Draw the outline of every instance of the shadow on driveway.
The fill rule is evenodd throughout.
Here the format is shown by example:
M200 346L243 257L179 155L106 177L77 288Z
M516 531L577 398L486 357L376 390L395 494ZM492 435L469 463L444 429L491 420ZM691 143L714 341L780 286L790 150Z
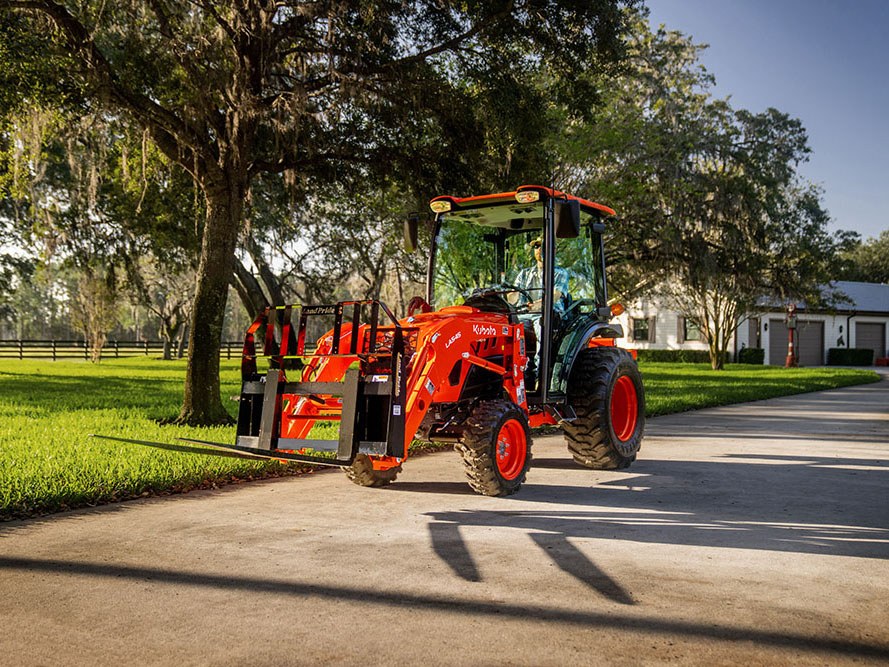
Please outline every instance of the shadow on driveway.
M72 561L6 557L0 556L0 571L23 571L76 577L121 579L158 584L226 590L249 594L328 599L402 609L408 607L469 616L504 618L576 625L585 629L596 628L738 642L749 642L779 648L789 648L805 653L825 653L866 658L889 658L889 646L853 640L833 639L765 629L748 629L615 613L528 606L474 599L456 599L444 596L412 594L344 586L322 585L278 579L238 576Z

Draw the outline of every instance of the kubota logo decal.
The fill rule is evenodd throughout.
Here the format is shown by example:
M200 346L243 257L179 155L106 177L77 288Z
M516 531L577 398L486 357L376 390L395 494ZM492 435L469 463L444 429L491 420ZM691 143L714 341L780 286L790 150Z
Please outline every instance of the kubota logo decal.
M486 325L473 325L473 331L476 335L481 336L494 336L498 333L495 327Z

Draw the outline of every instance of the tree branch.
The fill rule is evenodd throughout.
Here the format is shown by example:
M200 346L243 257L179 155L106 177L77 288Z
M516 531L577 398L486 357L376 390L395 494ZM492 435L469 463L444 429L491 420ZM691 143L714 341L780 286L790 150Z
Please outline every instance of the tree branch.
M52 0L0 0L0 9L36 11L49 17L60 30L74 52L80 54L88 75L104 94L117 105L128 110L141 122L150 129L159 131L180 145L187 145L194 153L206 151L207 142L199 136L178 116L147 96L125 88L110 63L98 47L87 29L67 8ZM181 159L174 158L178 163L183 164Z
M203 109L204 117L212 123L217 133L221 134L224 130L224 124L219 115L217 107L207 95L206 77L196 69L192 57L183 57L184 50L176 36L176 32L170 21L170 17L163 7L161 0L148 0L148 4L154 13L158 23L160 34L169 40L173 56L187 74L193 85L193 89L198 93Z

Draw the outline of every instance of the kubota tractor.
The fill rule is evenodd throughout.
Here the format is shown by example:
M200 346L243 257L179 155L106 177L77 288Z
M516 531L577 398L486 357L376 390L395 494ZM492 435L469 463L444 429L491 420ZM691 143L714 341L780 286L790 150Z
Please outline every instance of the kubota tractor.
M614 344L623 334L608 305L603 244L604 218L615 213L605 206L543 187L523 186L514 191L467 198L437 197L430 204L435 217L426 296L413 298L406 318L399 319L380 301L344 301L329 305L272 307L261 313L246 333L236 444L230 448L250 455L342 466L353 483L380 487L396 480L414 439L452 443L461 454L470 486L482 495L512 495L524 481L531 462L531 427L552 423L562 427L571 456L582 466L600 469L624 468L634 460L644 433L644 399L642 381L633 356ZM418 222L406 223L406 245L416 246ZM314 342L312 332L326 331Z

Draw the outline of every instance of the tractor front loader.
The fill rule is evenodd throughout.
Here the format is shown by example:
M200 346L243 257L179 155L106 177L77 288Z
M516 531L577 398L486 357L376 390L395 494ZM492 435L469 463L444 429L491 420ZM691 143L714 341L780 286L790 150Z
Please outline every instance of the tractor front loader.
M531 426L561 425L573 460L588 468L613 469L629 466L640 446L644 427L644 393L633 355L614 346L622 332L608 305L602 238L603 219L615 212L601 205L538 186L523 186L515 191L469 198L439 197L430 202L435 218L426 297L413 299L407 317L399 319L380 300L346 301L328 305L271 307L260 313L245 335L236 444L212 445L249 455L343 467L352 481L363 486L384 486L397 478L414 439L452 443L461 454L470 486L479 493L492 496L513 494L525 480L531 461ZM406 224L406 245L416 246L417 220ZM311 331L324 331L316 341Z
M518 486L527 469L529 435L522 369L526 363L522 324L510 323L506 317L460 305L398 321L380 301L347 301L328 306L270 308L260 314L247 333L242 364L243 385L239 411L236 448L249 453L345 467L351 480L363 486L381 486L395 479L418 431L427 439L461 444L470 429L478 440L486 422L497 416L506 424L494 458L474 463L477 490L495 495ZM334 315L334 326L307 355L304 335L314 315ZM264 330L263 355L256 354L255 334ZM270 367L264 374L257 371L257 356L268 358ZM333 421L338 428L317 428ZM486 478L498 475L503 479L496 483ZM386 314L387 323L379 322L380 313Z

